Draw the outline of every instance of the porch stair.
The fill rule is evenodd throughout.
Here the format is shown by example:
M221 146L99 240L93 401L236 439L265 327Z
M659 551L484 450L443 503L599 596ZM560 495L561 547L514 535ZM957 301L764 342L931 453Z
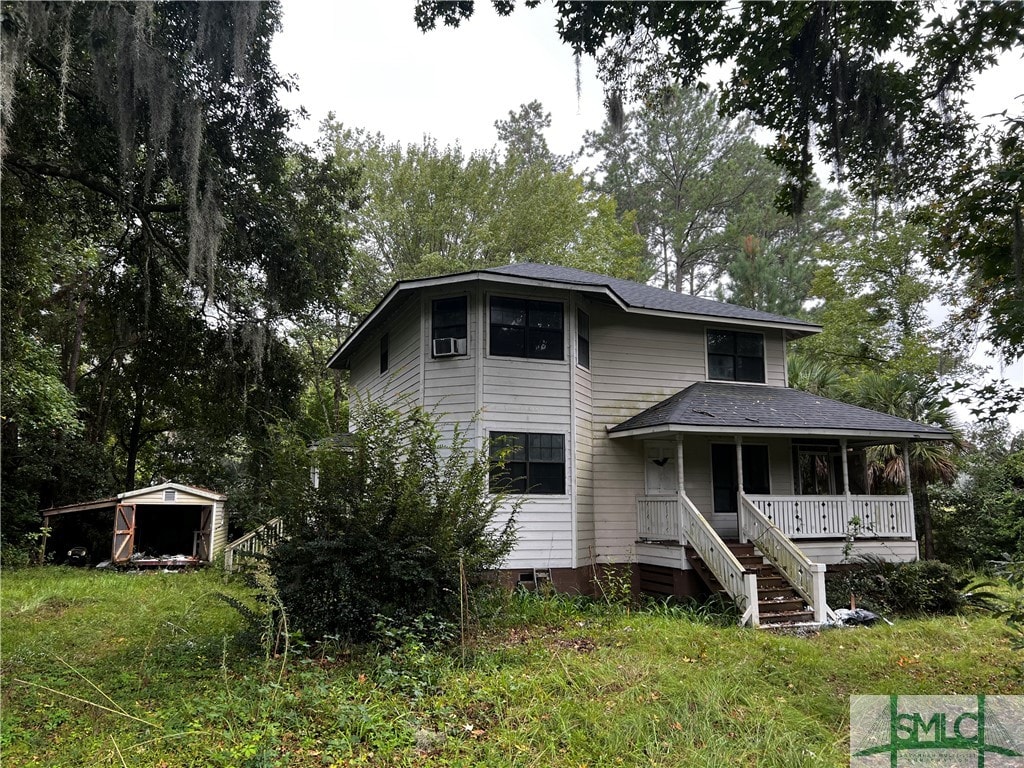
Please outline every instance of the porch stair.
M761 627L814 621L814 612L773 564L767 561L753 544L734 541L723 542L744 568L757 574L758 610ZM686 556L694 571L714 595L719 595L726 600L731 599L727 591L723 588L710 569L693 547L688 545L684 547Z
M279 518L274 518L256 529L229 543L224 549L224 567L227 572L231 572L246 564L246 560L251 561L255 557L267 555L270 551L284 536L283 520Z

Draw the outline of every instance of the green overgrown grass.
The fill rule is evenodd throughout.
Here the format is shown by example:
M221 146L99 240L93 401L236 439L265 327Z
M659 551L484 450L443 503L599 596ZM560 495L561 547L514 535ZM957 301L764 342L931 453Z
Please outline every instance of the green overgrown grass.
M806 638L735 628L699 607L634 610L557 596L508 595L481 602L479 623L466 648L436 649L411 641L378 653L370 649L294 647L285 663L237 640L246 622L215 593L224 592L252 604L252 595L238 583L224 584L219 574L117 574L49 568L2 574L2 760L4 766L323 766L327 765L646 766L834 766L848 764L849 694L1023 693L1021 656L1010 649L1005 625L985 615L907 620L867 629L831 630Z

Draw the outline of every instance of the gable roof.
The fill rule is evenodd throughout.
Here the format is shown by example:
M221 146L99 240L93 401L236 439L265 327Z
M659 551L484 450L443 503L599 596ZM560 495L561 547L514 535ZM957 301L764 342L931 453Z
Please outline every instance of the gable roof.
M487 282L551 287L581 291L605 296L626 312L630 312L749 325L753 324L784 329L794 338L812 334L821 330L821 326L801 320L650 286L568 267L529 263L519 263L435 277L398 282L337 349L328 362L328 367L347 367L347 354L359 339L382 320L400 296L422 288L476 282Z
M124 501L151 494L160 493L168 489L172 489L183 494L183 498L178 499L175 503L186 504L190 498L193 502L196 498L222 502L227 500L227 496L205 488L172 482L165 482L160 484L124 492L112 497L58 507L52 507L40 512L46 518L54 515L114 508L118 504Z
M643 435L658 432L726 432L730 434L758 434L783 433L792 435L896 438L918 440L944 440L952 437L948 431L790 388L725 382L698 382L608 430L611 436Z

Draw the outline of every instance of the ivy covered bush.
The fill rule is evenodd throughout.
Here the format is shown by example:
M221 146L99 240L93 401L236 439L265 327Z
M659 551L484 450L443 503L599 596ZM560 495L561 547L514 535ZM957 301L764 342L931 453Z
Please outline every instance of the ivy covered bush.
M355 433L345 444L329 439L312 451L284 447L279 463L281 486L278 496L287 538L274 549L270 562L290 624L311 640L330 636L345 641L370 641L384 618L388 625L422 625L424 615L433 621L458 620L465 586L477 574L500 565L514 544L515 505L505 505L503 496L489 493L488 483L491 464L486 445L476 450L464 430L449 426L442 430L433 414L413 405L396 410L372 403L361 403ZM308 479L311 465L320 475L317 489Z

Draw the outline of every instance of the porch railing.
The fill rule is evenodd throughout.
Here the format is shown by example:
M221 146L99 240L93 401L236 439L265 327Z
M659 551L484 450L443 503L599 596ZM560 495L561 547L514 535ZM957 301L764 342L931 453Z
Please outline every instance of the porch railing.
M686 496L681 495L678 502L681 513L681 522L686 541L697 553L714 575L718 581L743 612L739 624L749 623L755 627L759 626L758 593L756 573L745 568L728 548L711 525Z
M748 495L746 499L787 536L795 539L808 538L915 538L914 520L912 499L908 496L870 495L832 496L804 495Z
M279 541L283 538L283 520L279 518L274 518L258 528L229 543L224 549L224 568L229 572L233 571L239 564L239 560L258 554L265 555Z
M813 610L815 621L821 623L835 616L826 601L824 574L826 569L825 564L811 561L802 550L754 505L747 496L740 494L739 531L741 541L749 541L776 567Z
M642 541L675 542L682 543L681 521L678 502L678 495L674 495L643 496L637 497L637 538Z

